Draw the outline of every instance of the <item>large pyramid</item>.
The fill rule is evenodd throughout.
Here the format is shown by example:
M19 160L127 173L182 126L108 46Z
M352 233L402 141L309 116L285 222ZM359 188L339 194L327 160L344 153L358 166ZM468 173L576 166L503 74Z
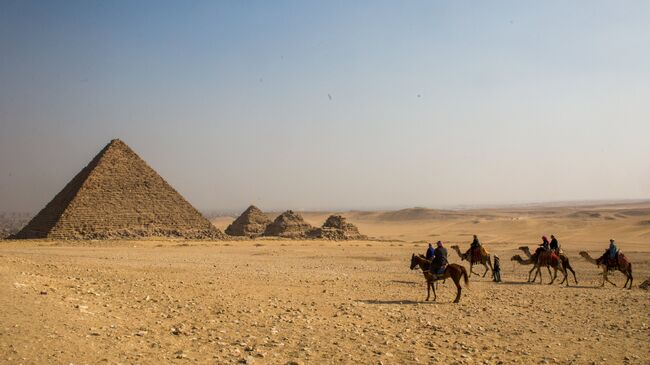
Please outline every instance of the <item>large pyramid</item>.
M12 237L21 239L42 238L65 239L98 239L160 237L173 237L197 239L207 239L224 238L223 234L215 227L122 141L114 139L80 172L20 231Z
M276 236L286 238L305 238L309 236L314 227L309 224L310 223L305 222L301 215L290 210L288 210L281 214L270 224L266 228L263 235L266 236Z
M231 224L227 227L225 231L228 235L235 236L242 236L255 237L263 234L266 228L271 222L271 221L260 209L253 205L251 205Z

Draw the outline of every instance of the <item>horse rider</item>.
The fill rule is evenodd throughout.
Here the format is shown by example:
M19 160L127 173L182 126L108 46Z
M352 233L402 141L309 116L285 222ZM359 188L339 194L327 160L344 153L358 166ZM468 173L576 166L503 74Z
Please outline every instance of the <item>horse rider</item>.
M431 243L429 243L428 246L425 257L426 257L427 260L431 260L434 256L434 249Z
M618 248L616 244L614 239L610 239L610 244L608 250L605 252L608 253L608 262L609 266L614 266L617 264L616 260L615 260L618 254Z
M550 250L554 251L555 253L559 255L560 252L559 245L558 241L554 235L551 235L550 248Z
M433 275L433 279L436 280L438 276L442 275L438 273L441 273L444 269L448 263L447 258L448 254L446 249L441 241L438 241L436 245L438 245L434 251L434 255L431 266L430 270Z

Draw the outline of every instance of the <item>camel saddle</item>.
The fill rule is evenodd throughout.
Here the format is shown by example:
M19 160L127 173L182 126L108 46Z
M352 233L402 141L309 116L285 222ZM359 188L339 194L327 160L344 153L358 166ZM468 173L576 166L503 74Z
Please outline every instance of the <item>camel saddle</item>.
M482 258L490 254L488 252L483 246L479 246L481 247L475 248L472 251L472 258L474 262L478 262L482 261Z
M607 260L607 268L610 270L615 270L624 268L628 266L629 262L625 255L621 252L619 250L619 253L618 251L614 260Z
M544 266L549 265L556 265L558 264L560 259L558 255L553 251L541 251L539 255L539 261L540 265Z

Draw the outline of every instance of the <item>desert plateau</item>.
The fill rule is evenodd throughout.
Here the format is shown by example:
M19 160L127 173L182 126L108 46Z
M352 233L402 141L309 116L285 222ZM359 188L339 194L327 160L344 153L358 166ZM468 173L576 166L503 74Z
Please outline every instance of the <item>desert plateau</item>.
M318 364L328 363L377 364L650 364L650 292L639 287L650 275L650 203L627 203L580 206L541 206L439 211L421 208L391 211L341 213L372 239L356 241L262 238L215 241L198 240L30 240L0 241L0 362L8 364L141 364L175 363ZM426 284L421 271L408 269L412 253L424 253L428 242L442 240L447 247L454 244L467 248L472 234L478 234L486 248L501 258L503 283L493 283L489 277L471 276L469 287L463 287L460 304L452 304L456 291L450 279L437 285L437 300L426 302ZM542 271L544 284L526 282L529 268L509 260L521 245L536 246L542 233L557 236L577 275L577 286L570 275L568 288L557 280L552 286L547 271ZM617 287L602 284L602 270L577 255L582 249L598 257L607 247L608 238L614 237L633 265L634 283L632 290L621 289L625 275L616 272L609 275ZM317 226L329 213L304 213L305 221ZM212 221L222 231L235 217L218 217ZM450 262L469 266L450 250ZM482 275L483 267L474 267Z

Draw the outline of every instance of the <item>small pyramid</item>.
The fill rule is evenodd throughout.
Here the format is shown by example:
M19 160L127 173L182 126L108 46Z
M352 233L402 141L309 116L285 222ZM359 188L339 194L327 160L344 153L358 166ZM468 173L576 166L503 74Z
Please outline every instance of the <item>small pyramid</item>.
M290 210L288 210L281 214L270 224L266 228L263 235L266 236L276 236L286 238L306 238L314 228L314 227L304 221L301 215Z
M121 140L114 139L51 200L24 228L12 237L19 239L50 238L57 239L108 239L154 237L173 237L197 239L219 239L225 236L215 227Z
M367 236L361 234L355 225L347 222L346 218L340 215L330 215L322 226L322 227L314 230L310 234L315 238L321 238L335 240L362 240L367 239Z
M225 233L232 236L241 236L256 237L264 233L265 229L272 222L260 209L253 205L251 205L231 224L226 228Z

